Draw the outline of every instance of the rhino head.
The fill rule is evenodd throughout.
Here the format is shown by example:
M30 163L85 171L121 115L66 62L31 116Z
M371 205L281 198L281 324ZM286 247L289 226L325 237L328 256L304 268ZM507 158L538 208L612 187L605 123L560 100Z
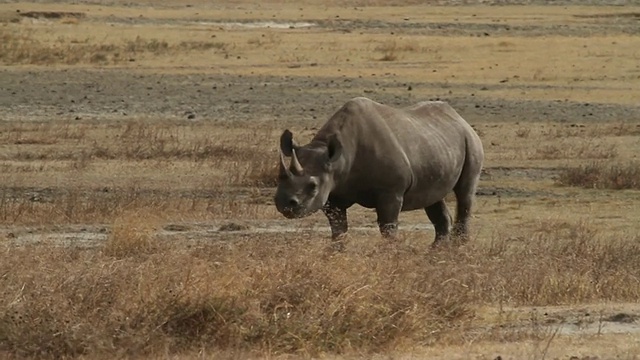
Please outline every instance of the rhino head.
M307 216L321 209L325 204L334 186L334 176L336 165L342 154L342 148L341 144L335 135L328 137L327 142L317 141L305 146L298 146L293 140L292 132L285 130L281 136L280 143L280 159L278 185L275 197L276 209L287 218L299 218ZM291 157L290 165L286 164L285 157Z

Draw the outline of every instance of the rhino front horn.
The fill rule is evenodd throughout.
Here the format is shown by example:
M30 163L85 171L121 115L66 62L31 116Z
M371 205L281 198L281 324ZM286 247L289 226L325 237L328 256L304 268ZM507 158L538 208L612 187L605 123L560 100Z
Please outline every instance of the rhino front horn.
M299 176L303 175L304 171L297 157L295 149L293 149L292 152L292 159L291 163L290 170L293 174Z
M284 155L281 150L280 153L280 159L279 174L280 178L284 179L293 177L293 175L285 163L285 160Z

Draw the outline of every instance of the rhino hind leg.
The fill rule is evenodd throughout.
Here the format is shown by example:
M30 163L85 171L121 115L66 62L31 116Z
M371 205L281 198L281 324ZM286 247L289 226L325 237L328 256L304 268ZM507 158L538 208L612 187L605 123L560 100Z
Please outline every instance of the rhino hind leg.
M469 233L469 222L471 215L472 196L463 195L457 197L456 219L453 226L452 236L456 242L464 243L468 241Z
M469 233L469 223L471 216L471 211L478 181L479 179L479 171L475 174L468 171L470 169L465 169L460 179L454 188L454 192L456 196L457 203L456 210L456 219L453 228L452 235L457 242L463 243L468 241Z
M433 223L435 231L435 238L433 246L436 246L447 240L449 236L451 224L451 217L448 209L444 199L436 203L425 208L426 213L430 221Z

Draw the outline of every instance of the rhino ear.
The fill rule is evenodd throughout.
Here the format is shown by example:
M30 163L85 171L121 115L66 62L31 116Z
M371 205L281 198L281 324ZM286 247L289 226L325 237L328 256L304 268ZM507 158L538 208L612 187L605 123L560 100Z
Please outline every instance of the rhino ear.
M335 134L328 138L327 146L328 152L329 162L332 163L338 160L342 155L343 149L342 145L340 141Z
M293 150L298 148L297 144L293 141L292 133L287 128L282 134L280 140L280 148L283 154L288 157L291 157L293 153Z

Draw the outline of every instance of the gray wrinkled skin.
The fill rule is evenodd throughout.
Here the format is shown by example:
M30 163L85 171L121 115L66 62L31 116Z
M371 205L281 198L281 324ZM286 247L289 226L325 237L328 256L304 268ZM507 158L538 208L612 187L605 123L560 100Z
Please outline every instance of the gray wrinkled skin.
M397 232L398 216L401 211L423 209L435 227L435 246L454 236L459 241L467 241L471 209L484 158L481 140L468 123L452 108L444 102L422 102L404 109L397 109L360 97L349 101L328 120L308 145L300 146L296 144L289 129L281 135L279 183L275 197L276 208L287 218L301 218L322 209L330 222L333 241L340 242L348 228L347 209L354 204L376 209L378 225L383 236L394 237ZM455 193L457 201L456 220L453 224L444 199L451 190ZM291 158L288 167L285 158Z

